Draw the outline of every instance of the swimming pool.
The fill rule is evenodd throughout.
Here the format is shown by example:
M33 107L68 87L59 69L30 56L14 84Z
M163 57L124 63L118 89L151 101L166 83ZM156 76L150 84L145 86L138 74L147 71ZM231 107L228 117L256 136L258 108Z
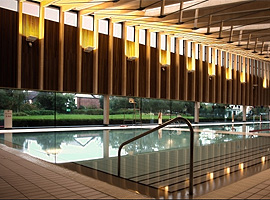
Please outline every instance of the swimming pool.
M269 124L248 124L244 125L240 124L212 126L207 125L194 127L195 132L194 139L194 174L195 194L198 195L203 192L220 187L227 184L236 179L240 179L254 173L254 166L257 172L268 168L270 140L269 134L265 133L247 133L248 130L256 130L260 128L266 129ZM150 127L140 127L127 127L120 129L118 127L102 129L98 128L94 130L80 130L75 128L70 131L56 131L45 129L46 132L39 132L40 130L33 129L29 132L23 133L18 130L13 130L7 131L3 134L0 134L0 138L3 142L35 157L70 168L86 174L88 169L111 175L115 178L117 175L117 152L121 143L149 129ZM166 191L175 198L188 187L189 151L189 146L190 134L183 125L181 129L173 127L168 127L153 133L124 147L121 153L122 157L121 174L125 180L125 187L136 190L140 192L156 198L164 197ZM209 184L212 180L212 186L205 189L203 185ZM104 178L112 184L116 183L112 179ZM181 194L182 199L186 194Z

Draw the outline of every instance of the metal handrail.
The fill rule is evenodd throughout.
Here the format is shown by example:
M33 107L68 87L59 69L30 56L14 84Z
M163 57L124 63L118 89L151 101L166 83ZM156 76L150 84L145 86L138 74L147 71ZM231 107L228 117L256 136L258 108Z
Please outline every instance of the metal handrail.
M190 154L189 179L189 194L192 195L193 195L193 161L194 143L194 132L191 124L190 121L182 117L177 117L164 123L159 126L156 127L137 136L128 140L121 144L118 150L118 177L120 177L121 163L121 151L124 146L132 142L149 134L177 121L184 121L188 126L190 130L191 135L190 136Z

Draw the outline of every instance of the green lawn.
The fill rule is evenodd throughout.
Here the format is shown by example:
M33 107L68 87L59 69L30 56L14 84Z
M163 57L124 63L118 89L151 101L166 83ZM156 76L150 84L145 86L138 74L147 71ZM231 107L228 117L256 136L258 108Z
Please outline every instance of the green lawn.
M56 119L61 120L70 120L75 119L73 120L86 119L97 119L101 120L103 119L103 115L94 115L76 114L57 114L56 117ZM54 115L31 115L27 116L13 116L13 119L16 120L54 120ZM122 114L118 114L116 115L110 115L110 119L124 120L125 119L131 120L134 119L134 115L132 114L120 115ZM157 119L158 116L157 115L143 114L142 117L142 119L150 120L151 119ZM169 120L170 118L170 116L168 115L163 115L162 119L163 118L165 120ZM193 116L183 116L184 118L193 119ZM140 119L140 115L136 115L136 120ZM171 116L172 118L177 117L175 116Z

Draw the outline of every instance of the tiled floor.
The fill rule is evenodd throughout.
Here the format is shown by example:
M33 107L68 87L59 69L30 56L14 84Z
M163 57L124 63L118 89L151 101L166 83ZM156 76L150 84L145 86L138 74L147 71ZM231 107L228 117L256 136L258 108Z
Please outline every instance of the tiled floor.
M15 149L10 148L4 145L0 144L0 199L146 199L147 197L136 193L132 191L125 190L100 181L91 178L46 162L32 157L26 154L22 153Z

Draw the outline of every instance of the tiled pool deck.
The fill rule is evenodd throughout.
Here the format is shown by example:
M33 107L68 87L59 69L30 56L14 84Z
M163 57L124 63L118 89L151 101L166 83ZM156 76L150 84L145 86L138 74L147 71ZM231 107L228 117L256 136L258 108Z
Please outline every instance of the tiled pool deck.
M125 190L80 174L44 161L34 158L15 149L13 149L2 144L0 144L0 199L146 199L147 197L136 193L132 191Z

